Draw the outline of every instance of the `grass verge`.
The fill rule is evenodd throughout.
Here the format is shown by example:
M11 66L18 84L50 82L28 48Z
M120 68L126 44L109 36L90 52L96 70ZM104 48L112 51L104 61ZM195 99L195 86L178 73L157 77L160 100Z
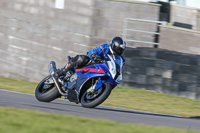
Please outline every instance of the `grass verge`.
M174 96L169 95L156 92L149 91L138 89L134 89L130 87L120 87L119 89L117 88L114 89L109 97L103 104L103 105L112 106L130 109L141 110L150 112L161 113L172 115L184 116L187 117L200 118L200 101L185 98ZM34 83L21 80L17 79L13 79L0 77L0 89L5 89L20 92L34 94L35 89L38 83Z
M181 97L174 96L157 92L144 90L140 89L136 89L124 87L120 87L119 89L116 88L110 96L104 103L104 105L130 109L147 111L150 112L161 113L165 114L181 116L188 117L199 118L200 116L200 101L190 99Z
M4 107L0 107L0 132L3 133L14 133L12 132L19 133L73 133L100 133L104 132L109 133L198 133L195 131L191 131L171 128L163 127L157 127L135 124L128 124L99 119L86 118L74 116L57 114L35 111L23 109L12 108Z

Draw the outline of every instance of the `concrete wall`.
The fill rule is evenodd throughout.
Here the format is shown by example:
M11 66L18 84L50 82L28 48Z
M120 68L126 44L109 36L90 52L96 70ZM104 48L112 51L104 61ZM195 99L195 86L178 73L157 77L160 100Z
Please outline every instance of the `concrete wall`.
M190 7L182 6L174 4L171 4L171 24L172 24L175 22L179 22L189 24L193 26L193 29L188 29L179 27L171 26L160 26L160 31L159 44L160 44L159 48L171 50L174 50L178 52L194 54L200 55L200 44L199 46L200 39L200 30L199 32L200 26L199 24L200 20L199 11L200 9Z
M48 70L47 67L50 60L55 60L60 68L66 64L66 55L74 56L77 54L86 54L87 51L92 48L103 43L109 43L114 36L121 36L123 28L123 19L126 17L131 17L158 20L159 5L137 2L128 2L124 0L65 0L65 4L64 9L55 9L55 0L0 0L0 65L1 63L0 72L0 76L20 78L31 81L40 81L44 76L48 74ZM143 27L142 25L138 25L139 27Z
M145 2L141 2L124 0L108 0L104 2L101 1L103 0L95 0L94 7L93 27L94 29L93 34L94 32L93 38L92 36L90 45L97 45L103 42L105 42L110 43L110 39L114 36L122 36L124 20L126 18L134 18L141 19L154 20L158 20L159 18L160 5L158 4L154 4ZM127 27L127 28L132 29L140 30L144 30L153 32L157 30L157 28L155 24L147 23L143 23L135 21L129 21ZM141 34L134 32L127 32L127 34L129 34L126 39L132 39L139 40L143 39L144 41L146 40L151 41L154 37ZM129 46L138 46L138 44L136 43L127 42L128 47ZM149 46L151 45L139 44L139 46Z
M173 25L174 22L179 22L188 24L192 25L194 30L200 30L200 19L199 12L200 14L200 9L184 6L179 5L175 4L171 4L171 10L170 21Z
M39 1L29 0L18 0L14 1L10 0L1 0L0 3L0 55L0 63L2 64L0 70L0 74L1 76L22 78L28 80L35 81L39 81L43 77L48 74L47 65L50 60L55 60L60 67L66 63L66 56L69 55L73 56L77 54L84 54L89 50L88 43L90 42L92 19L93 11L92 7L93 5L93 1L79 1L68 0L64 3L66 8L62 10L54 8L54 0L43 0ZM80 6L82 11L78 10Z
M139 88L144 88L148 90L152 90L174 95L186 97L200 100L200 64L199 55L185 54L178 52L161 49L149 48L127 48L124 55L126 59L126 63L124 69L123 77L123 81L122 86L133 86Z
M171 50L174 50L180 52L187 53L196 54L200 55L200 44L199 46L200 38L200 31L193 30L182 28L180 28L172 26L160 26L160 33L159 44L160 44L159 48Z

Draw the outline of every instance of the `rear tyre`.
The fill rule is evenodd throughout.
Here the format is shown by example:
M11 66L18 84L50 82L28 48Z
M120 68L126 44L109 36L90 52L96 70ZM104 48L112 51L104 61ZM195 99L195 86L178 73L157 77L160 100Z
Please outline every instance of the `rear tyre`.
M53 86L49 88L44 90L43 85L44 87L44 82L52 76L50 75L46 77L38 84L38 86L36 88L35 92L35 96L38 101L45 102L50 102L61 96L56 86L55 85L51 85Z
M101 95L100 93L99 96L94 99L91 99L93 100L87 98L87 91L85 91L81 98L81 103L83 107L89 108L93 108L99 105L105 101L108 97L110 94L112 90L112 87L110 83L105 83L104 86L101 87L103 87Z

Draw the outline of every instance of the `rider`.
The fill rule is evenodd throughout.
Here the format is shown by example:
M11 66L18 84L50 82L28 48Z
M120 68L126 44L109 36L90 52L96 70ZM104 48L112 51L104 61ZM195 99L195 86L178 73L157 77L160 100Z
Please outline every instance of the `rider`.
M94 61L99 61L104 60L106 59L106 55L108 54L112 56L114 55L118 55L122 57L123 62L123 66L125 64L125 60L122 56L124 49L125 51L126 44L124 40L120 37L114 37L109 45L105 43L93 49L88 52L88 55L77 55L69 60L68 64L63 68L57 71L57 73L59 76L63 75L69 71L74 69L77 68L83 67L90 63L92 59ZM118 60L117 57L116 60Z

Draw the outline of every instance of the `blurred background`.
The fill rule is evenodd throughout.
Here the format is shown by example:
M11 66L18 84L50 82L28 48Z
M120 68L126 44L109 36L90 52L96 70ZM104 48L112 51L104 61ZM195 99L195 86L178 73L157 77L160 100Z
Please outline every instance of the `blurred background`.
M200 99L200 84L199 79L200 71L199 67L200 41L200 8L200 1L194 0L101 0L0 0L0 76L18 78L38 82L48 74L48 63L52 60L56 61L58 67L62 67L66 64L68 55L73 56L80 54L85 54L91 49L103 43L110 43L111 39L116 36L122 36L126 41L128 46L124 55L126 60L126 65L124 68L124 73L122 86L129 86L164 92L170 94L188 97L195 99Z

